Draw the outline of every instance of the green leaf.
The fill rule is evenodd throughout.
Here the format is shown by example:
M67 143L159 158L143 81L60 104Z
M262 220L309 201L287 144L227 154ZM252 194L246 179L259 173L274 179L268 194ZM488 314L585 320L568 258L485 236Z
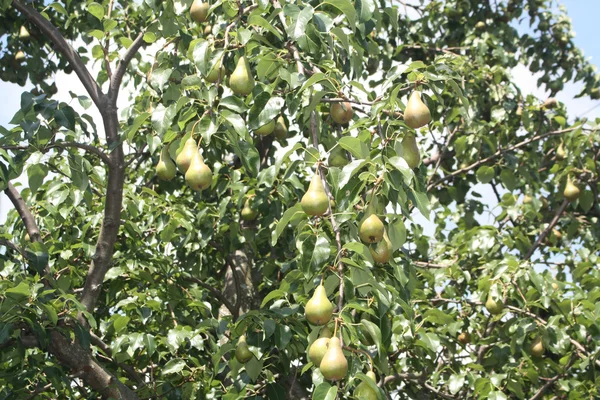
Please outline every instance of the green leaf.
M344 13L348 21L348 27L354 31L357 23L356 21L357 17L355 9L352 4L349 0L324 0L320 3L325 4L329 4L338 9L343 13Z
M340 146L351 153L355 158L362 159L367 159L369 156L369 150L366 144L359 139L354 137L348 136L344 136L337 142Z
M448 380L448 385L450 393L454 395L462 388L465 382L465 377L464 375L452 374Z
M301 218L305 218L305 214L302 208L300 203L298 202L291 208L287 209L284 213L282 217L277 223L277 225L271 237L271 245L275 246L281 234L290 222L295 219Z
M126 135L128 142L132 142L135 136L135 135L139 129L150 116L151 114L146 112L140 114L135 118L133 123L129 128Z
M309 4L306 7L302 9L293 22L288 26L287 33L290 38L295 41L306 34L306 27L308 23L312 18L314 10Z
M46 167L42 164L32 164L27 170L29 187L32 193L36 193L38 189L42 186L44 179L48 172Z
M26 281L22 281L16 286L8 289L4 292L5 296L18 302L23 302L28 299L31 295L31 289L29 285L28 285Z
M275 36L280 40L284 40L282 36L277 29L276 29L265 19L261 16L257 14L252 14L248 19L248 20L247 24L261 27L265 29L271 33Z
M476 173L477 180L481 183L486 184L492 181L495 175L495 172L493 167L485 166L479 167Z
M166 375L173 374L181 372L186 365L186 363L183 359L179 358L175 358L170 360L164 365L164 366L161 371L161 375L165 376Z
M359 17L360 22L365 22L371 19L375 10L376 6L375 2L372 0L356 0L355 4L355 8L357 13Z
M104 7L96 2L93 2L88 5L88 12L101 21L104 17L105 13Z

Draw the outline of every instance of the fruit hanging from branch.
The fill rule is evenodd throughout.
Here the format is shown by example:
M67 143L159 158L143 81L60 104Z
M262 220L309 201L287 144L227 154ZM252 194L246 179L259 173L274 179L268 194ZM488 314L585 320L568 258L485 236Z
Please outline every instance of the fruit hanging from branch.
M315 289L312 297L310 298L305 307L305 317L311 324L321 326L327 324L330 320L333 314L334 307L327 296L325 288L322 283Z
M431 120L431 116L430 111L426 104L421 100L421 96L420 92L414 91L410 96L404 111L404 120L407 126L413 129L417 129L422 127L428 124Z

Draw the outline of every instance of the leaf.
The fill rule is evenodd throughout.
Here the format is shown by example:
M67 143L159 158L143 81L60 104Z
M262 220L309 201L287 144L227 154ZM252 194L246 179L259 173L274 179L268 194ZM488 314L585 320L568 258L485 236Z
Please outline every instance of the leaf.
M355 6L360 22L365 22L371 19L376 7L374 0L355 0Z
M31 289L29 285L28 285L26 281L22 281L16 286L8 289L4 292L5 296L18 302L23 302L28 299L31 295Z
M465 377L464 375L452 374L448 380L448 385L450 393L454 395L455 394L462 388L465 382Z
M181 372L186 365L186 364L184 360L180 358L175 358L170 360L166 363L162 369L161 374L162 376Z
M32 193L36 193L39 188L43 183L43 181L47 174L47 169L44 165L40 164L32 164L27 170L29 187Z
M277 223L277 225L271 237L271 245L275 246L280 236L283 231L287 226L295 217L299 217L304 218L305 214L302 208L300 203L298 202L291 208L287 209L284 213L282 217Z
M348 21L349 28L354 30L356 26L356 21L357 17L355 9L352 4L349 0L324 0L320 3L325 4L330 4L344 13Z
M289 26L287 30L288 35L292 40L297 41L298 39L306 34L306 27L309 21L312 19L314 10L309 4L303 9L302 9L293 22Z
M133 124L132 124L127 132L127 139L129 142L133 141L135 135L139 129L143 124L150 116L151 114L147 112L138 115L134 120Z
M495 172L493 167L486 166L482 166L477 170L476 174L477 180L481 183L486 184L492 181L495 175Z
M283 40L283 38L279 31L272 26L268 21L261 16L257 14L252 14L248 19L248 23L249 25L253 25L261 27L267 30L275 36L280 40Z
M404 223L401 218L398 218L388 226L388 235L392 244L392 248L394 252L395 251L401 248L405 242L407 237L407 232Z
M334 400L337 395L337 387L329 384L330 383L323 382L316 387L313 394L312 399L315 400ZM333 390L333 394L331 393Z
M426 193L418 192L415 191L411 188L410 194L413 198L417 207L423 216L428 219L430 218L430 205L428 197Z
M412 169L408 165L405 159L401 157L395 156L388 159L388 162L402 174L405 179L405 181L408 185L414 177L414 173Z
M152 114L152 123L154 128L161 137L167 130L171 125L177 112L175 103L166 108L162 104L158 104L158 105Z
M103 6L95 2L93 2L88 5L88 12L101 21L105 15L105 11Z
M257 380L261 373L263 368L263 360L260 360L255 357L253 357L245 364L246 372L253 383Z
M343 136L338 142L340 146L351 153L355 158L360 159L367 159L369 156L369 150L366 144L359 139L354 137L347 136Z

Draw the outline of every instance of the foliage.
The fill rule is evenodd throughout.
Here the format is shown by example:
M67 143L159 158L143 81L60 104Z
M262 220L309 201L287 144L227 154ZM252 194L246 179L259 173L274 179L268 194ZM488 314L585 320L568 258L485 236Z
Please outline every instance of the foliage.
M214 2L204 25L190 20L190 0L54 2L0 1L0 80L24 84L28 78L36 88L23 94L10 127L0 127L0 186L15 204L0 235L0 398L185 398L349 398L360 381L376 389L366 375L372 361L381 398L483 398L593 398L599 396L600 307L598 165L600 136L596 123L569 117L563 104L522 93L513 81L513 69L522 64L538 75L538 83L554 96L570 80L582 82L581 96L599 97L599 76L573 43L569 18L547 0L489 2L461 0L397 2L366 0ZM342 335L349 371L339 387L325 379L307 358L307 349L320 333L304 319L304 307L321 280L335 308L333 328ZM189 188L182 173L169 181L158 180L154 168L165 145L173 160L191 135L213 173L211 187L198 193ZM402 140L413 132L401 118L409 95L418 88L433 120L415 134L423 159L415 170L408 166ZM369 246L359 239L359 226L370 206L384 223L394 255L387 264L375 264ZM298 204L315 172L325 177L333 213L309 218ZM227 77L245 54L256 84L249 96L239 96L229 91ZM56 71L74 72L89 93L74 94L70 104L54 100ZM355 114L348 125L336 125L328 114L332 104L350 100ZM285 140L253 133L282 114L289 131ZM244 365L234 358L236 343L243 334L254 356ZM328 167L326 160L337 145L351 156L346 166ZM580 198L570 203L562 195L568 176L581 188ZM506 304L501 314L491 315L483 306L489 296ZM534 358L529 349L540 336L546 353ZM205 77L222 66L228 73L211 84ZM122 80L128 107L115 108ZM256 219L239 217L245 205L257 211ZM27 188L8 183L23 174L28 178ZM62 36L74 43L81 60L61 41ZM84 71L86 66L101 69L92 79ZM29 38L18 37L22 25L32 34ZM14 59L19 50L26 54L24 63ZM97 106L101 121L88 113ZM565 157L555 151L563 143Z

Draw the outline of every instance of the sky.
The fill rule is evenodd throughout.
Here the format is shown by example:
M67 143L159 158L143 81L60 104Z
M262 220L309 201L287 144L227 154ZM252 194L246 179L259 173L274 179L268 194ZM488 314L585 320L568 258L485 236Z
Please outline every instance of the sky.
M574 40L576 44L593 63L600 67L600 42L597 38L597 20L600 13L600 0L562 0L560 3L567 7L569 17L572 19L573 28L576 34ZM566 104L571 116L581 116L585 115L590 118L600 118L600 100L578 99L573 98L581 90L581 85L570 84L565 86L565 90L557 95L558 99ZM11 83L0 82L0 92L6 100L0 108L0 125L7 127L10 120L19 107L21 92L31 89L30 85L23 87ZM81 96L86 94L82 86L73 74L57 73L56 81L59 92L55 98L61 101L70 102L69 90ZM518 67L513 72L515 80L525 93L532 93L543 99L548 96L543 91L536 87L536 80L526 67ZM0 194L0 224L4 222L8 211L13 206L2 192ZM496 199L488 185L477 185L473 189L486 198ZM426 234L432 235L435 228L422 217L415 221L424 226ZM86 111L98 120L99 114L92 108ZM491 223L493 216L489 215L489 221L480 220L480 223ZM127 96L120 96L121 101ZM26 178L18 181L25 182Z

